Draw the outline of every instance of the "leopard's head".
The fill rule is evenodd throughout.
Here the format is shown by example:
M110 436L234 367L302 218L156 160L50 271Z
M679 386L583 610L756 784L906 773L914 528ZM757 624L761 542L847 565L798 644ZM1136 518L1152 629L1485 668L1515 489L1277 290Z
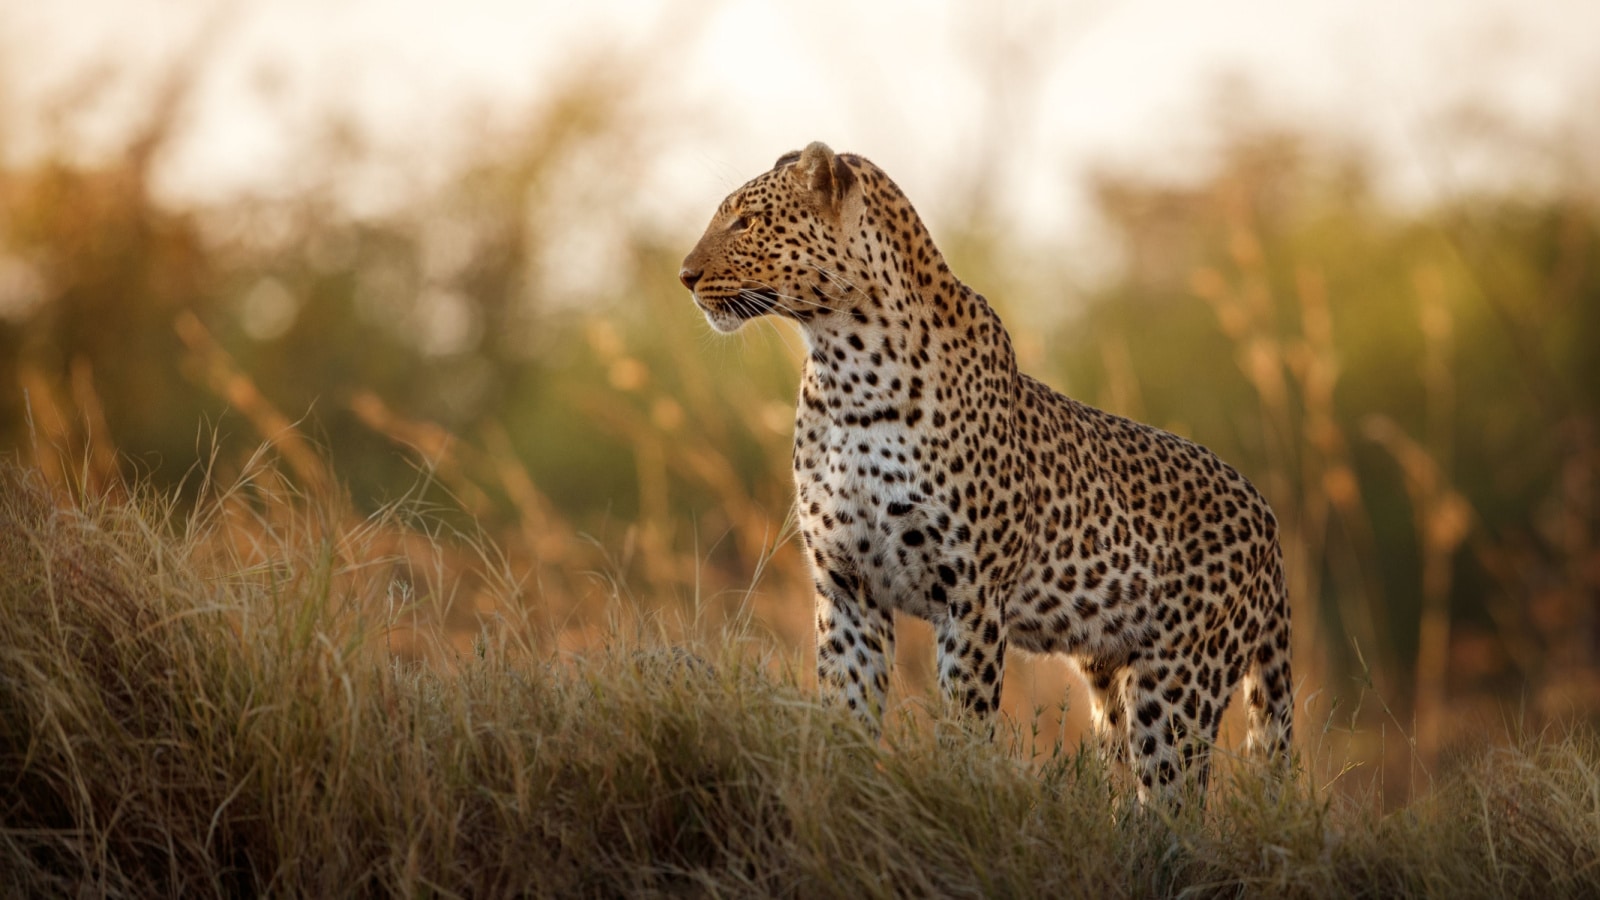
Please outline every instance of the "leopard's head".
M845 270L850 257L850 235L859 229L863 194L855 167L871 165L858 157L836 155L824 143L816 142L779 158L773 168L730 194L721 204L702 238L684 260L679 275L713 328L726 334L738 330L746 321L770 313L806 323L854 308L861 294Z

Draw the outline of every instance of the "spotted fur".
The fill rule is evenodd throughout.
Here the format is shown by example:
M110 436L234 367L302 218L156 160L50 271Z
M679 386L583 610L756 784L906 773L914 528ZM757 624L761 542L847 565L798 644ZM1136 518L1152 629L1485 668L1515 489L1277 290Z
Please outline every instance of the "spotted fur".
M1107 757L1138 774L1141 796L1168 792L1189 773L1200 785L1224 708L1237 684L1244 683L1251 746L1285 758L1291 734L1290 626L1277 524L1265 501L1246 479L1210 451L1176 435L1086 406L1018 371L1009 336L987 301L954 277L907 198L882 170L867 160L814 143L729 195L679 273L713 328L730 333L755 316L774 315L797 321L808 345L794 432L793 466L799 523L816 584L817 672L821 687L876 727L885 704L896 611L930 620L935 630L942 690L980 719L998 708L1007 646L1070 657L1088 681L1093 721Z

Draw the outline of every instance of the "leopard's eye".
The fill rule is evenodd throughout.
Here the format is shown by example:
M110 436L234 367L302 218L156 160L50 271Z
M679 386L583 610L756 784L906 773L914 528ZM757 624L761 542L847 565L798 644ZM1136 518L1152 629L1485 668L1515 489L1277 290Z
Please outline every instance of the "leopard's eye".
M729 231L741 231L747 229L750 223L745 216L741 215L733 220L729 226Z

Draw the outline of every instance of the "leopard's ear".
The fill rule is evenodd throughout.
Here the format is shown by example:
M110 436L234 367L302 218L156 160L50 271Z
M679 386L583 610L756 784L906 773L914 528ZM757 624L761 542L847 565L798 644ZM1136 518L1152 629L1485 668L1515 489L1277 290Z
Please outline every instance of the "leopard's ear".
M800 159L802 152L798 150L794 150L784 154L777 159L772 168L775 170L784 166L794 163Z
M793 170L794 175L807 189L820 195L829 206L836 206L854 181L854 173L825 143L818 141L810 144L800 153Z

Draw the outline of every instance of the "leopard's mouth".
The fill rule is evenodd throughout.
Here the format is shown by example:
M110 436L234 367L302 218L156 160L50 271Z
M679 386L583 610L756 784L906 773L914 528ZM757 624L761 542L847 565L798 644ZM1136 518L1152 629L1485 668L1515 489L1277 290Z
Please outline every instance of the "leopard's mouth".
M745 288L733 293L706 295L696 292L693 298L705 313L730 315L739 320L746 320L758 317L778 307L780 303L779 296L774 290L767 288Z
M729 309L741 319L750 319L764 314L779 306L779 298L776 292L770 289L743 289L735 296L728 298Z
M707 294L697 291L692 295L696 304L714 329L723 333L731 333L737 330L746 322L766 314L780 305L779 295L771 289L743 288L735 292L729 293L720 292Z

